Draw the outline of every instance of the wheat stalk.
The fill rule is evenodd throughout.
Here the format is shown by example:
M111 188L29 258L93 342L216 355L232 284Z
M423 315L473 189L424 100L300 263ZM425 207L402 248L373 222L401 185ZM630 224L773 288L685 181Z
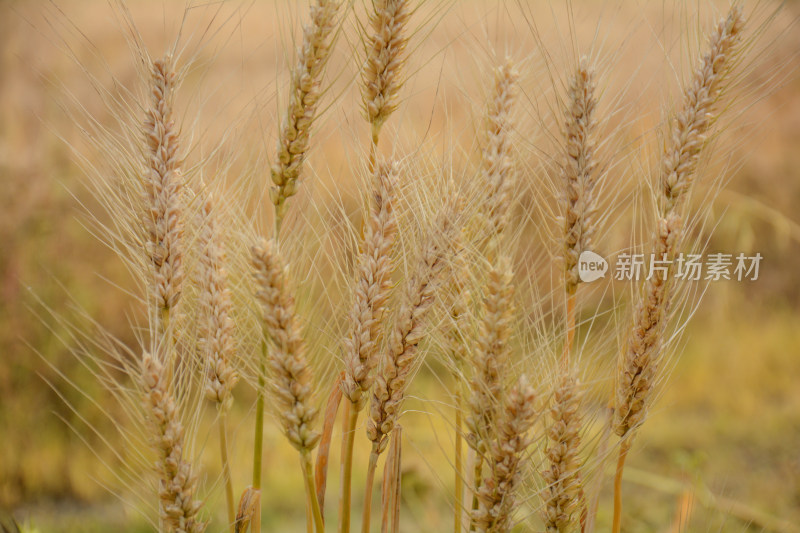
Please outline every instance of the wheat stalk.
M735 55L744 22L740 7L734 6L726 18L722 19L709 39L708 48L684 93L682 107L674 119L668 144L662 158L659 201L661 213L656 227L653 251L656 257L670 260L675 257L682 234L682 225L679 210L681 200L685 197L693 180L698 158L714 116L714 105L721 95L725 79ZM619 436L624 436L644 419L647 399L652 386L669 302L669 287L666 281L670 275L653 276L645 284L641 299L634 312L633 324L618 377L615 430Z
M287 269L279 253L275 242L262 239L260 243L252 248L252 259L257 287L256 296L262 308L262 317L265 337L271 341L272 348L268 353L268 362L273 374L273 392L278 413L287 439L300 453L306 491L306 498L318 533L324 532L324 525L316 492L311 464L311 452L320 439L320 435L314 428L318 410L313 401L313 380L311 368L305 357L305 344L301 334L299 320L296 315L294 301L289 285Z
M421 248L414 269L403 285L398 312L388 339L388 345L381 358L380 369L372 389L369 417L367 421L367 436L372 443L367 476L362 528L363 533L369 533L372 488L378 458L388 444L390 435L397 421L408 384L415 370L420 364L419 344L426 333L428 316L434 305L436 292L442 282L450 252L450 242L455 229L453 210L445 208Z
M731 68L736 58L744 24L741 6L733 5L726 17L720 20L708 40L707 49L684 92L681 108L673 119L669 138L663 153L659 178L659 216L654 237L653 252L657 258L670 261L667 271L662 277L652 276L645 283L641 298L634 310L633 325L629 333L625 350L619 361L616 386L614 431L622 438L614 485L615 500L612 530L618 533L621 527L621 482L625 459L631 444L633 430L643 423L646 416L648 402L656 377L672 292L669 279L683 232L680 208L693 182L699 156L714 118L715 105L720 98Z
M200 290L199 299L199 332L198 347L203 355L206 368L205 394L208 399L217 405L219 412L219 428L220 446L227 505L229 528L233 531L235 519L234 500L231 471L228 455L227 434L227 410L232 400L231 391L238 381L239 376L232 364L236 352L234 323L232 317L232 304L227 272L225 268L226 258L219 227L219 222L209 193L200 211L200 232L198 242L201 251L199 281Z
M394 268L392 255L397 228L397 224L394 205L399 171L396 163L384 163L373 172L371 190L370 213L363 232L363 239L357 259L357 268L353 304L350 315L352 328L344 344L344 356L345 376L342 386L343 393L351 403L343 440L343 456L339 531L349 532L353 448L358 417L366 402L374 380L374 371L379 359L387 303L393 289L391 276Z

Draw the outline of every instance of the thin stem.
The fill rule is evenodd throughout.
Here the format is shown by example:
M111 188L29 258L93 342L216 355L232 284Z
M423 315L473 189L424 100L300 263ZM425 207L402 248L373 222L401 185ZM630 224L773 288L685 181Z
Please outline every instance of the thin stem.
M479 508L478 492L482 482L482 455L476 452L475 459L475 463L473 473L473 481L474 489L471 508L472 511L470 519L470 531L475 531L475 524L472 518L472 516Z
M310 509L316 533L324 533L324 522L316 493L311 454L310 450L303 450L301 453L301 462L305 483L307 503Z
M462 400L460 390L456 390L455 436L455 471L454 490L455 494L454 525L454 533L460 533L462 528L463 501L464 487L462 458L463 452L463 441L461 433L462 423Z
M346 405L347 414L346 423L347 424L343 433L343 440L341 470L341 484L339 514L340 518L338 531L341 533L349 533L350 527L352 480L352 463L356 428L359 415L359 411L354 404L348 401Z
M614 481L614 495L613 518L612 533L620 533L621 527L622 499L622 480L625 460L631 445L632 436L626 436L620 444L619 456L617 463Z
M373 448L369 458L369 462L365 486L365 492L364 505L362 519L362 533L370 533L371 510L373 487L379 454L377 448L377 444L373 444Z
M261 490L261 485L263 438L264 406L264 391L266 384L266 369L267 349L266 340L262 340L261 351L261 357L259 367L258 385L256 411L255 432L253 472L253 481L252 485L255 490Z
M228 455L227 432L227 415L224 411L220 413L219 425L219 431L220 447L223 475L225 486L227 504L229 531L234 533L236 515L235 514L235 508L234 495L232 481L231 470Z

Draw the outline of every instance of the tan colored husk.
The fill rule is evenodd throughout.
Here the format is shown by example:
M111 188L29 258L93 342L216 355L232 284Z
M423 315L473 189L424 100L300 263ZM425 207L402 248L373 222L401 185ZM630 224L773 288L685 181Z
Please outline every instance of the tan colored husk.
M434 304L437 289L441 286L449 257L451 239L455 230L452 209L444 209L427 240L423 245L414 270L404 283L398 311L372 392L369 418L367 422L367 436L372 441L376 452L381 453L389 443L387 438L393 429L399 415L408 382L419 364L419 343L426 334L427 316Z
M378 363L387 304L392 291L393 252L397 223L394 211L395 195L399 171L395 163L380 164L373 174L370 214L364 229L363 240L358 256L353 306L350 313L351 329L349 336L345 339L344 352L345 379L343 383L343 393L354 404L353 409L361 410L365 404L374 379L374 370Z
M279 219L285 211L285 200L296 193L299 179L309 146L309 140L321 93L322 80L325 68L330 52L338 12L341 2L336 0L316 0L310 7L311 23L303 28L303 38L296 67L292 71L289 100L277 146L277 158L271 168L271 176L274 186L269 193Z
M365 67L362 76L362 97L366 117L372 126L373 143L377 139L381 128L386 119L397 108L397 95L402 85L401 70L406 58L404 54L408 39L405 29L410 13L408 0L373 0L369 19L369 29L365 39L366 54Z
M512 153L511 133L513 129L513 106L516 95L516 85L518 74L511 60L507 58L505 63L496 69L493 93L488 104L486 118L486 137L481 159L480 185L485 189L485 199L481 209L481 214L486 220L486 237L490 261L494 251L500 244L500 237L508 223L510 214L511 198L514 191L515 181Z
M480 507L471 514L477 531L498 533L510 531L513 521L513 512L516 506L516 494L527 457L526 451L531 442L528 433L537 414L534 404L535 394L524 373L509 392L501 405L501 415L498 422L496 436L492 441L489 451L489 474L484 480L478 492Z
M153 268L151 292L155 308L163 313L175 307L181 295L181 286L183 278L183 255L181 247L183 232L181 197L183 186L182 165L177 128L172 117L172 109L176 80L172 58L168 56L153 62L151 66L151 78L150 101L143 126L147 149L147 168L143 180L146 197L147 212L143 214L143 222L147 232L146 252Z
M184 429L180 419L179 411L170 386L165 367L155 358L144 352L142 361L141 384L143 389L145 413L153 435L152 447L159 453L156 466L159 476L160 517L167 531L179 533L199 533L205 530L205 524L197 517L203 503L196 499L197 479L191 463L184 458Z
M594 193L596 178L597 164L594 158L595 147L594 136L595 123L593 115L596 108L594 74L587 58L583 57L580 62L574 75L570 78L564 127L565 159L561 171L565 187L564 226L564 253L565 287L568 293L574 293L580 280L578 274L578 260L581 253L590 249L592 236L595 229L593 218L596 212L596 199Z
M311 368L305 357L305 347L285 266L275 242L262 239L260 243L252 248L252 260L257 288L256 297L261 305L264 333L271 346L268 357L268 361L272 374L272 389L275 396L276 409L286 435L291 444L303 453L313 449L319 441L320 435L314 428L318 410L313 401L313 380Z
M575 530L574 516L579 506L582 489L580 472L581 464L579 455L580 435L582 424L580 412L580 391L578 381L566 371L554 392L547 425L547 446L545 451L548 468L542 474L545 485L541 495L543 503L543 522L548 533L563 533Z
M699 155L704 145L707 133L714 120L714 108L722 92L727 75L736 56L744 23L740 6L734 5L727 17L721 20L709 39L708 48L685 91L681 109L673 120L671 134L663 154L660 178L659 200L660 213L654 237L653 254L657 259L670 261L666 275L655 275L646 281L640 300L634 311L633 323L625 349L620 359L617 379L614 429L617 435L623 437L645 420L650 393L656 379L671 295L669 280L672 273L672 263L678 252L683 231L680 210L682 201L687 195L693 181Z
M504 385L505 371L510 355L509 339L512 331L513 309L513 290L511 270L506 257L500 257L497 268L489 270L483 307L483 314L473 361L473 376L470 382L469 411L466 420L468 430L467 441L479 454L486 450L486 443L494 429L498 407L501 403Z
M210 194L202 206L200 217L200 232L198 242L200 249L199 281L200 287L199 302L200 312L198 345L206 365L207 378L205 388L206 397L224 408L230 404L231 392L238 381L239 377L233 365L236 350L235 339L235 327L232 318L232 304L227 272L225 267L226 256L219 227L219 223Z

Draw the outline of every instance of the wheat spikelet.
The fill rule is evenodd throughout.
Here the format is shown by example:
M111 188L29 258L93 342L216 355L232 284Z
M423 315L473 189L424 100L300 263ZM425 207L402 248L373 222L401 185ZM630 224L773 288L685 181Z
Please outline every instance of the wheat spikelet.
M271 199L276 209L276 214L280 219L285 209L285 200L295 194L308 148L309 140L321 91L322 78L332 44L332 34L336 26L336 17L341 2L334 0L317 0L310 8L311 23L303 28L303 38L297 63L292 72L289 101L281 132L277 145L277 159L271 170L271 177L275 186L270 191Z
M597 164L594 159L595 149L593 135L595 124L593 115L596 105L594 94L594 74L589 64L588 58L583 57L580 62L576 71L570 80L564 127L565 159L561 171L565 189L564 232L564 252L565 286L568 293L574 293L580 280L578 274L578 260L582 252L590 249L592 235L594 231L593 217L596 209L593 191L595 185Z
M736 56L744 23L741 7L734 4L726 18L720 20L708 41L708 48L688 85L684 90L682 107L673 120L670 136L662 158L661 177L661 210L664 217L678 206L681 199L685 195L692 183L699 155L706 139L706 135L714 120L713 107L722 94L724 83Z
M294 299L291 293L286 268L274 241L263 240L251 249L257 287L256 296L262 308L262 316L265 334L272 344L272 348L269 352L269 364L272 370L278 411L287 439L301 452L308 452L315 447L321 435L313 429L318 409L314 406L312 371L304 355L305 347L295 310Z
M534 390L529 384L526 376L522 374L501 405L502 414L498 424L496 438L492 441L490 449L490 474L484 481L478 493L480 507L473 512L473 521L478 531L493 532L505 532L510 531L513 511L515 507L515 493L520 480L526 456L526 450L531 441L528 434L536 415L534 403Z
M661 277L653 275L645 284L641 298L634 311L633 325L618 369L615 412L615 432L620 436L624 436L644 421L650 391L654 384L671 293L668 281L672 271L671 262L677 253L682 234L682 222L679 214L680 202L686 195L692 183L700 151L704 144L706 135L714 119L714 106L722 92L725 80L737 51L744 22L740 6L733 6L727 17L721 20L709 39L708 48L684 93L682 108L674 119L669 142L662 157L659 204L661 211L655 234L653 254L658 258L670 261L667 273Z
M445 209L439 219L434 231L423 245L415 269L404 285L398 312L381 363L381 368L373 386L369 418L367 422L367 436L373 443L373 449L378 453L382 452L388 443L387 437L391 432L399 415L406 388L415 368L419 363L419 343L425 335L427 316L434 304L436 291L441 283L448 259L449 242L454 231L452 210Z
M545 452L550 467L542 473L546 485L542 492L542 498L544 503L543 519L547 533L560 533L573 530L573 514L578 507L581 490L579 449L580 443L580 432L582 424L579 409L579 392L577 380L565 371L553 395L552 405L549 412L551 420L547 428L548 443Z
M410 15L408 0L373 0L369 21L370 31L365 39L366 55L366 63L362 78L362 96L366 117L372 126L373 143L377 139L381 128L386 119L397 108L397 95L402 85L401 68L406 59L404 53L407 43L405 28Z
M207 370L207 378L205 388L206 397L223 408L228 404L232 389L240 378L231 363L236 351L231 296L228 286L228 276L225 268L226 256L223 246L216 213L213 208L212 200L209 195L202 207L200 219L201 226L198 243L201 249L199 282L200 286L199 303L200 310L199 333L199 348L204 357Z
M387 301L391 293L392 285L391 276L394 269L392 254L397 226L396 217L394 213L395 192L398 176L397 164L387 163L379 166L373 174L372 197L369 219L365 227L361 250L359 254L353 306L350 317L352 329L345 343L345 377L342 390L349 400L355 404L353 408L359 410L363 407L374 380L374 370L378 363L381 336Z
M183 234L181 195L183 180L181 172L181 156L179 152L178 130L172 118L172 102L177 79L170 56L152 62L150 100L143 126L147 149L147 170L143 180L146 194L145 203L148 209L142 220L147 232L146 252L153 267L152 290L156 308L167 312L175 306L180 298L183 273L181 242Z
M493 94L488 103L486 118L486 140L481 159L481 186L485 188L485 202L482 208L482 214L486 219L487 238L493 242L493 248L498 245L497 241L508 223L512 195L514 188L514 175L511 155L512 147L510 135L513 128L512 111L516 90L517 73L510 59L506 59L505 63L496 70Z
M473 361L473 376L470 382L469 410L466 420L468 430L467 441L479 453L485 451L487 441L493 429L498 407L502 401L506 365L510 356L509 339L511 335L513 315L513 295L512 274L507 258L501 256L498 261L498 266L489 270L485 297L483 302L480 332L476 340L478 344Z
M201 502L195 499L197 480L191 464L184 459L184 429L179 417L178 408L170 390L166 371L162 364L146 352L143 356L141 377L143 389L146 418L154 435L153 446L160 455L156 466L160 477L159 492L161 518L168 531L180 533L198 533L205 530L205 525L197 516L202 506Z

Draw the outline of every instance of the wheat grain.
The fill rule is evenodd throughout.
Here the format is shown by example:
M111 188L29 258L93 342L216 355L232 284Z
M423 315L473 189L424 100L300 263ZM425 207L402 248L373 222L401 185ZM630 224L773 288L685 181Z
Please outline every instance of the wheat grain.
M722 93L727 75L735 58L743 24L741 8L735 4L727 16L719 22L709 39L708 48L684 93L682 108L674 119L669 142L662 157L659 202L661 211L655 232L653 249L654 257L669 261L668 271L660 277L656 275L647 280L639 302L634 311L633 325L628 338L626 348L619 364L615 411L615 432L621 437L644 421L649 394L654 384L671 293L668 281L672 271L672 261L675 257L682 237L682 221L678 210L693 181L699 155L704 144L706 135L714 119L714 106Z
M573 516L579 505L580 496L582 491L580 473L580 459L578 454L580 443L580 433L582 425L580 413L580 392L577 380L565 371L553 395L552 405L549 411L550 418L547 428L548 443L545 453L550 467L541 474L546 485L542 491L543 509L543 520L548 533L561 533L574 530Z

